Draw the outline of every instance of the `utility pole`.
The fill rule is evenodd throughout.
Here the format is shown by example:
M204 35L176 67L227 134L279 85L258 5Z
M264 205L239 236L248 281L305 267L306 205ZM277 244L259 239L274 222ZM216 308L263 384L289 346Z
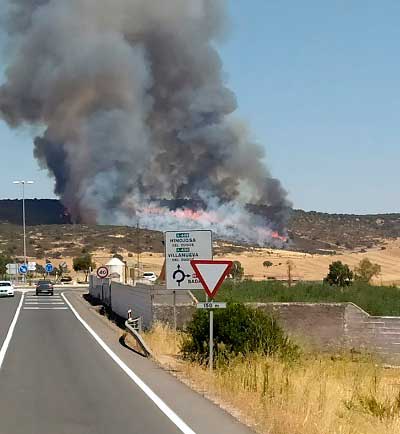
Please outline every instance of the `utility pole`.
M13 183L17 185L22 185L22 199L23 219L23 243L24 261L24 265L28 266L27 265L27 259L26 238L26 223L25 202L25 184L30 184L28 185L35 183L32 181L26 181L23 180L19 181L14 181ZM26 280L26 276L24 273L24 283Z
M137 278L138 280L140 273L140 221L138 217L137 222L136 234L137 236L137 267L138 271Z

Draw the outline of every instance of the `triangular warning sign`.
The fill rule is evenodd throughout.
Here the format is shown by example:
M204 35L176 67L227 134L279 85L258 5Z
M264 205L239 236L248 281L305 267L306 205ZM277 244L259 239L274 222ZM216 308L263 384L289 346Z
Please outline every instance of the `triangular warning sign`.
M213 299L217 293L224 280L229 273L233 264L233 261L228 261L198 260L192 260L191 264L196 274L203 286L206 292L211 299Z

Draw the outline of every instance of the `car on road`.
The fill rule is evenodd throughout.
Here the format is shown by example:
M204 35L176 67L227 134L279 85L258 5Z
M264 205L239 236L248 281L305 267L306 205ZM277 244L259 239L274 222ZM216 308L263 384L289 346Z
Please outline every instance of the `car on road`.
M156 282L157 278L157 275L153 272L144 272L143 275L143 279L147 280L151 282Z
M61 278L60 281L63 284L68 283L66 284L71 283L72 283L73 280L72 277L69 276L65 276Z
M45 293L47 294L54 295L54 287L52 282L48 280L42 280L37 283L36 289L36 293L37 297L40 293Z
M9 281L0 281L0 297L13 297L14 295L14 288L11 282Z

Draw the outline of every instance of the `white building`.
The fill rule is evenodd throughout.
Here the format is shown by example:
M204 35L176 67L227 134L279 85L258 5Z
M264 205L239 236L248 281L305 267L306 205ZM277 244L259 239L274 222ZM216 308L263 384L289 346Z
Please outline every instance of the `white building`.
M109 274L112 281L120 282L121 283L125 283L125 272L126 266L124 262L117 258L112 258L106 265L109 270Z

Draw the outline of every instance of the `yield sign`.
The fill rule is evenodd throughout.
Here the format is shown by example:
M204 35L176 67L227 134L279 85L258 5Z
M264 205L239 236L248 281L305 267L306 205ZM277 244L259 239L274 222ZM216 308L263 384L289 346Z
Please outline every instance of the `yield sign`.
M191 265L209 297L213 299L224 280L229 273L233 263L232 261L224 261L202 260L191 260Z

